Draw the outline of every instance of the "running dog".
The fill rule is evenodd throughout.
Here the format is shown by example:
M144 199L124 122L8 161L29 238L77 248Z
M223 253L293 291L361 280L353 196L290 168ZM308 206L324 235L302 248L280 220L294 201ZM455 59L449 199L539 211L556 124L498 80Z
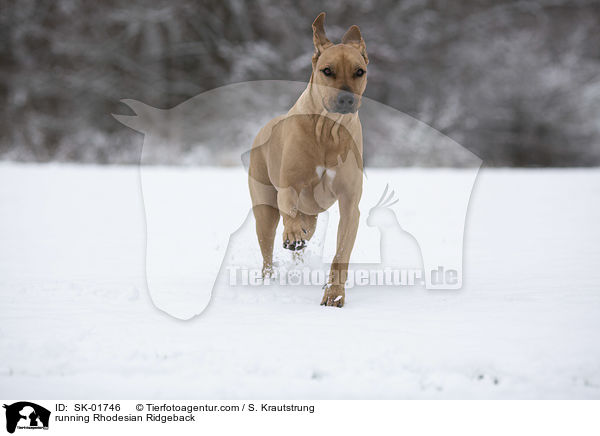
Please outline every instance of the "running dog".
M337 235L337 245L321 305L340 307L344 305L348 265L358 229L359 217L359 202L362 194L363 162L362 127L357 113L366 87L368 58L365 43L357 25L350 26L339 44L333 44L326 36L324 28L325 13L320 13L313 23L314 54L312 58L312 73L307 87L288 113L272 120L262 128L255 139L250 154L249 183L258 240L263 258L263 277L272 274L273 247L277 225L281 216L283 220L283 247L294 251L302 250L313 235L319 213L328 209L337 201L339 205L340 217Z

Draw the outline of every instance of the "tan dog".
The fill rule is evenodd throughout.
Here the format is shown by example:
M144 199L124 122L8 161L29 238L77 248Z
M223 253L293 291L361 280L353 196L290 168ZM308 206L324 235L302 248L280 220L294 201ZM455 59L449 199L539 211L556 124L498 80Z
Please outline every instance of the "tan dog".
M283 240L284 247L293 250L301 250L314 233L318 214L338 201L340 213L336 253L332 263L328 282L321 305L342 307L344 303L348 264L357 233L359 218L359 203L362 192L362 130L357 111L367 82L366 71L368 60L365 43L357 26L351 26L342 39L342 43L335 45L327 39L324 29L325 13L321 13L312 24L315 51L312 61L313 69L308 86L288 113L270 121L257 135L250 154L249 185L256 222L256 230L263 258L263 276L271 275L274 237L281 214L284 223Z

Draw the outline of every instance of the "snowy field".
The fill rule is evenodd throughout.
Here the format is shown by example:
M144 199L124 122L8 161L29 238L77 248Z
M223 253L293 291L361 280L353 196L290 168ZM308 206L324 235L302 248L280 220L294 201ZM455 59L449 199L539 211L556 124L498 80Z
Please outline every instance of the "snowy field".
M344 309L320 307L320 287L263 287L226 289L219 283L205 312L185 322L157 309L145 286L146 223L138 169L134 167L37 166L0 163L0 391L3 398L185 398L411 398L448 399L600 398L600 170L521 170L481 169L472 195L464 238L464 284L461 290L432 291L419 288L357 287L348 290ZM249 203L244 172L236 169L156 169L152 170L174 180L181 176L201 184L240 186L231 202L247 212ZM369 170L368 177L408 187L415 177L444 174L451 179L464 177L464 170ZM243 232L235 254L259 263L258 247L253 232ZM361 217L356 253L373 241L373 229L365 226ZM232 232L216 218L210 231L223 235ZM283 263L285 254L278 250L275 257ZM378 200L370 194L362 200L374 203Z

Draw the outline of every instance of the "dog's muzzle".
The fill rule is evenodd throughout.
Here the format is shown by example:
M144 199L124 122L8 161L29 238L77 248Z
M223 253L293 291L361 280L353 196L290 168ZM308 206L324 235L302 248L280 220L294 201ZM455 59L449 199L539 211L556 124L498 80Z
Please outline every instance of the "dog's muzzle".
M353 93L345 91L340 91L335 99L334 112L344 114L356 112L357 108L357 99Z

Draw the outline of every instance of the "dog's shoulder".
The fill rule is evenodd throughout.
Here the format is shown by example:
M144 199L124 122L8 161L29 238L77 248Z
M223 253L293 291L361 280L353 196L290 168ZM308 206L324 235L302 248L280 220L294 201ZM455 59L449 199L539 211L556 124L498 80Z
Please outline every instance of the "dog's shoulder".
M278 130L279 130L278 126L287 118L287 114L283 114L274 118L269 121L261 128L256 137L253 144L253 148L258 147L267 143L276 135Z

